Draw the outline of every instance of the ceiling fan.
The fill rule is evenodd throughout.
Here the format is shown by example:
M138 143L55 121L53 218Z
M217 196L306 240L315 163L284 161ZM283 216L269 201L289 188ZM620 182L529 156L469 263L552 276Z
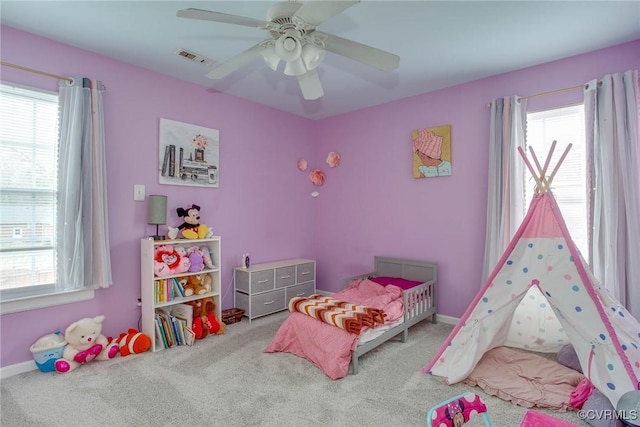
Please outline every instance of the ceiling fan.
M282 60L285 64L284 75L296 76L304 98L308 100L318 99L324 94L316 69L323 59L327 51L343 56L390 73L399 66L399 57L391 53L350 40L316 30L317 26L359 2L344 0L308 0L304 3L296 1L284 1L273 4L268 11L266 21L200 9L188 8L177 12L178 17L211 21L252 27L268 31L271 37L228 59L209 72L206 76L212 79L220 79L247 64L257 56L261 55L269 67L275 71Z

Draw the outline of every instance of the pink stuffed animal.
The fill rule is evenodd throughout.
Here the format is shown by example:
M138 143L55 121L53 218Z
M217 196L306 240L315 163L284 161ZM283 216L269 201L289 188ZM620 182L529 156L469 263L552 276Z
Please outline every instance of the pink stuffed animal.
M163 245L155 247L154 271L156 276L163 277L182 273L188 271L190 267L190 262L185 248L181 246Z

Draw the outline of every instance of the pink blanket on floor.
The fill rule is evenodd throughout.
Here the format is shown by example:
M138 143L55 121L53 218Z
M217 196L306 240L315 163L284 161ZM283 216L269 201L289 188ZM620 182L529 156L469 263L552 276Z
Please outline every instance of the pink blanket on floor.
M338 379L347 375L352 353L357 347L359 335L351 333L298 312L292 312L283 323L270 343L263 351L268 353L279 352L287 352L306 359L314 364L332 379ZM361 281L355 281L346 289L334 295L334 299L384 310L388 323L403 316L402 294L402 289L392 285L383 286L366 279Z
M534 407L547 408L560 412L575 410L570 404L572 390L586 377L576 371L544 357L506 347L497 347L485 353L465 381L469 385L480 387L486 392L518 405L529 408Z

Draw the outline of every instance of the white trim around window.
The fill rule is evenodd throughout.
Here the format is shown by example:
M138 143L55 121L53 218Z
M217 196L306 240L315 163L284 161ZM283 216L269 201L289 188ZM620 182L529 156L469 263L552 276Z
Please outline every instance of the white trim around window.
M71 303L89 300L94 298L95 291L92 289L84 290L44 295L32 296L0 302L0 315L38 309Z

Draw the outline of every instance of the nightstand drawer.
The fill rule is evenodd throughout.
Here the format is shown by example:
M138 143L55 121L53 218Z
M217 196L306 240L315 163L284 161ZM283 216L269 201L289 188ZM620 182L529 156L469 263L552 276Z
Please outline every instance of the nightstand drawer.
M288 308L290 298L297 297L308 297L315 293L315 281L302 284L293 286L286 288L286 302Z
M281 267L276 269L276 288L278 288L292 285L296 283L296 266L287 266L285 267Z
M251 293L256 293L270 290L274 288L274 270L268 270L253 272L251 274Z
M251 305L251 317L256 317L285 309L287 307L285 301L285 289L281 289L270 292L254 295L250 297Z
M297 267L297 283L301 283L309 281L315 280L315 262L308 262L310 263L298 264Z

